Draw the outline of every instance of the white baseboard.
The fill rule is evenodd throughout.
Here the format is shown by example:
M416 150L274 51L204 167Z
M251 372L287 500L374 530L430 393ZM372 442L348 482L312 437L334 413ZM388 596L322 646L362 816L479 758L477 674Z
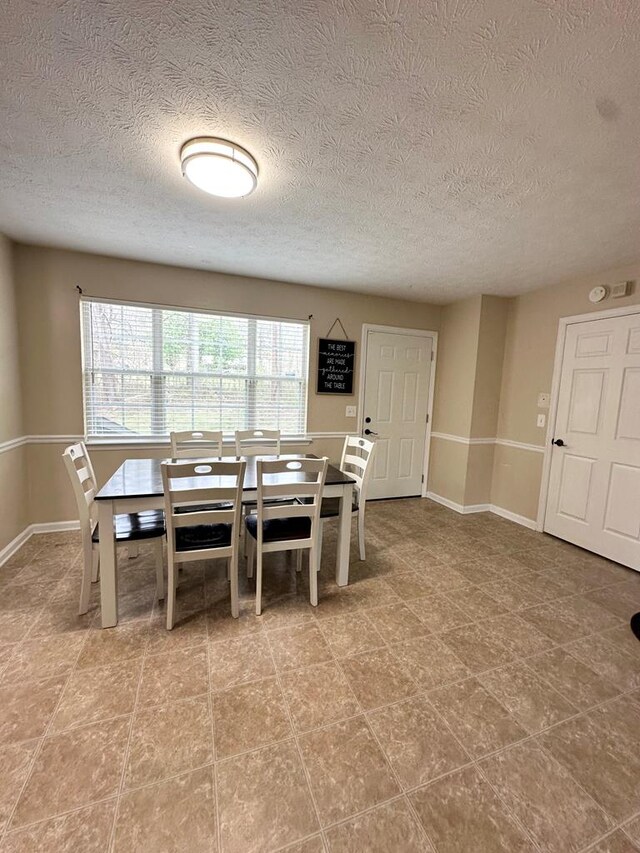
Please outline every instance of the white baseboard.
M534 520L529 518L512 512L496 505L491 505L490 511L499 516L533 530L537 530L537 522Z
M0 567L14 555L30 537L32 533L29 526L28 526L4 547L0 552Z
M0 567L6 562L34 535L46 533L70 531L80 529L80 525L79 521L60 521L62 522L39 523L29 525L0 551Z
M496 505L490 504L462 505L436 494L432 492L427 492L427 497L435 502L440 504L461 514L466 514L484 512L491 512L506 519L531 529L535 530L537 525L535 520L517 514Z
M462 505L436 494L432 492L427 492L427 497L435 502L440 504L461 514L466 514L491 511L490 504Z

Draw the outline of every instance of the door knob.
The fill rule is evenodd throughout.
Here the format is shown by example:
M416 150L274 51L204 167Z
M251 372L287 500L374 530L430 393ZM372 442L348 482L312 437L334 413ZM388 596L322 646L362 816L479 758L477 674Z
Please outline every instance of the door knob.
M377 435L379 434L375 432L367 428L367 429L364 430L364 434L367 435Z
M564 441L560 438L561 439L552 439L551 443L559 447L561 447L566 446Z

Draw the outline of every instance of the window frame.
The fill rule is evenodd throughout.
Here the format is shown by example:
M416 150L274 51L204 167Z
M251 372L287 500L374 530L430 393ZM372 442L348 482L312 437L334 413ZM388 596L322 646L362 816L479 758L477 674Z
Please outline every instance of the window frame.
M255 398L255 379L269 378L255 375L256 347L255 321L266 321L304 326L304 348L301 380L304 385L302 423L304 431L296 433L282 433L283 440L305 437L308 429L310 346L310 317L306 319L246 313L207 308L80 295L79 310L81 349L81 373L84 438L90 444L149 443L166 443L169 439L169 430L166 426L166 408L163 404L163 383L161 378L166 372L161 367L161 353L162 335L153 334L152 347L151 417L160 416L165 429L162 433L140 434L133 435L125 433L99 434L88 432L90 403L86 389L86 375L94 372L93 352L90 342L90 332L84 320L83 303L94 303L146 309L152 309L180 312L187 314L199 314L245 320L253 323L254 334L248 334L247 358L249 365L253 364L253 374L248 370L247 375L237 376L247 381L247 396ZM191 376L215 376L219 374L203 374L199 372L173 371L174 375ZM127 371L108 370L100 372L112 372L119 375L125 375ZM234 432L224 432L225 440L231 440ZM152 315L152 320L160 315ZM270 423L263 428L271 428Z

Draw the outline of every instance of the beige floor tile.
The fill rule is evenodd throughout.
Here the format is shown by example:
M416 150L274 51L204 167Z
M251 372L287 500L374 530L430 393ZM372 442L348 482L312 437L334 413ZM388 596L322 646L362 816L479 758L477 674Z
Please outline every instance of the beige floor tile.
M214 642L243 637L261 633L268 621L255 615L255 604L253 599L241 602L239 618L234 618L230 613L230 602L217 603L209 606L205 614L198 614L199 616L204 615L206 619L210 641Z
M130 722L128 718L119 719L80 728L46 739L36 758L32 772L18 802L11 825L12 829L115 795L120 783L129 733Z
M531 573L518 578L518 582L528 593L537 595L544 602L548 602L560 599L565 597L572 592L560 582L554 581L550 572L545 573Z
M617 688L597 674L589 667L568 653L565 649L557 648L538 656L528 659L526 663L539 677L546 681L566 698L579 710L585 710L595 705L612 698L619 692Z
M431 636L425 636L403 643L394 645L391 650L398 661L404 665L408 673L422 690L429 690L459 680L468 676L470 672L460 659L439 637Z
M29 634L30 639L60 634L67 634L86 630L91 624L96 615L97 609L91 608L89 612L82 615L78 615L78 608L77 595L69 596L60 600L52 600L43 607Z
M183 700L136 711L132 724L130 749L125 774L125 787L129 789L159 781L173 775L179 774L213 762L212 722L208 696L199 698Z
M80 668L112 664L118 661L130 660L141 657L145 652L148 644L150 632L149 625L144 622L136 622L120 625L112 629L101 629L98 621L88 633L88 640L82 651L78 663Z
M430 701L446 721L455 736L473 758L477 758L514 743L526 737L527 731L494 696L487 691L477 679L473 678L429 693Z
M624 691L640 687L640 657L630 652L620 643L604 635L595 635L569 644L564 648L574 657L597 672L602 677ZM630 630L624 629L630 639L634 639Z
M116 804L113 799L108 801L80 809L63 816L52 818L6 835L2 847L3 853L34 853L34 851L50 851L50 853L103 853L109 846Z
M468 623L472 621L470 617L444 595L436 594L418 598L407 603L409 607L432 633L442 633Z
M146 649L148 654L158 654L176 650L190 648L206 643L208 635L207 628L207 613L194 613L177 620L171 632L166 629L166 616L162 613L158 613L151 619L148 645Z
M282 692L275 678L271 678L236 686L214 694L213 703L214 736L217 758L221 759L287 738L293 734Z
M399 799L390 803L382 805L328 831L327 836L331 853L385 853L429 853L433 849L426 839L404 799Z
M534 742L528 741L512 747L497 755L482 762L481 768L500 797L532 835L541 848L549 853L569 853L580 850L598 838L612 826L612 822L590 796L586 794L569 773Z
M626 835L635 843L640 847L640 816L625 824L624 830Z
M640 591L632 591L624 583L602 589L594 590L586 594L585 598L610 612L616 616L628 622L631 617L640 607Z
M525 620L551 639L554 643L561 644L567 643L591 633L588 626L567 604L565 599L561 599L523 610L519 615Z
M366 613L352 613L354 614L319 619L318 624L334 655L340 657L356 654L384 646L384 641Z
M311 787L320 816L321 821L325 826L348 817L384 801L400 792L390 767L364 718L358 717L300 736L299 741L302 754L309 775Z
M465 666L469 671L476 673L500 666L512 661L514 656L495 635L487 630L483 625L476 623L441 634L441 639Z
M388 649L380 649L340 660L340 665L353 692L364 709L372 709L411 696L418 692L418 687L409 674L407 666L395 658Z
M39 745L39 741L22 742L0 748L0 766L3 770L0 774L0 833L4 830L28 774L36 750Z
M161 654L145 656L137 703L141 706L161 704L176 699L188 698L206 693L209 689L209 680L207 650L206 645L168 651Z
M478 678L485 688L489 690L525 729L531 733L537 732L576 714L578 710L546 682L540 679L525 664L515 664L480 674Z
M469 762L468 756L453 736L444 722L424 696L417 697L368 713L367 719L404 789L424 784Z
M588 853L640 853L640 847L631 841L625 833L620 829L611 834L594 846L589 848Z
M408 572L397 573L386 577L386 582L391 588L402 600L409 601L433 592L433 588L429 584L425 577L419 572L408 571Z
M482 560L470 559L470 560L454 563L453 568L467 580L470 585L476 586L487 583L496 579L497 575L489 560Z
M16 580L5 587L0 598L0 613L43 606L51 597L53 585L49 580L35 581L20 583Z
M516 614L508 614L503 616L495 618L483 623L483 627L515 658L527 657L541 653L553 647L554 643L544 634Z
M281 672L303 667L329 660L333 657L330 648L319 628L316 624L303 624L268 632L268 640L272 650L276 668Z
M499 798L475 768L466 768L422 788L409 796L430 840L434 843L438 853L523 853L534 853L534 846L517 825Z
M329 662L283 674L280 679L282 687L296 731L304 731L322 726L360 713L360 707L341 669L333 662Z
M228 759L216 764L219 815L221 840L224 853L255 853L274 850L305 838L318 830L319 826L298 750L293 742L288 741Z
M565 606L581 623L585 632L592 633L603 631L610 628L614 628L621 624L621 618L595 602L584 594L570 597L564 601Z
M498 616L507 612L506 607L481 589L479 586L469 586L446 593L449 600L467 614L472 621L483 621Z
M429 633L429 629L405 603L398 603L379 608L373 608L367 611L367 615L375 625L378 632L387 643L396 643Z
M133 660L106 666L73 671L66 686L51 726L53 732L59 731L131 713L134 708L142 666L142 660Z
M221 690L237 684L268 677L275 674L275 670L272 657L266 637L261 635L243 637L209 644L208 650L210 674L210 685L212 690Z
M68 674L74 666L87 637L82 633L70 635L47 637L24 641L16 647L3 672L0 683L7 683L51 677L56 677Z
M629 741L619 738L618 733L598 723L588 711L587 715L567 721L539 736L539 741L559 762L565 766L583 788L617 821L628 819L640 810L640 751L630 751Z
M449 564L439 562L432 565L427 565L420 567L420 573L424 578L425 582L431 589L435 593L445 594L450 591L470 585L468 581L463 575L458 572Z
M288 846L282 850L282 853L325 853L325 848L321 835L316 835L301 842Z
M37 616L38 610L26 609L22 610L10 610L0 614L0 644L9 644L16 643L23 639L37 620Z
M481 585L481 590L502 605L509 611L517 611L543 602L540 594L524 586L515 579L511 580L503 577L498 580L495 580Z
M65 683L64 677L21 682L5 686L0 686L0 745L41 737L44 733L54 712Z
M116 826L114 853L193 853L215 853L217 846L216 818L213 767L207 767L159 783L126 793L120 798Z

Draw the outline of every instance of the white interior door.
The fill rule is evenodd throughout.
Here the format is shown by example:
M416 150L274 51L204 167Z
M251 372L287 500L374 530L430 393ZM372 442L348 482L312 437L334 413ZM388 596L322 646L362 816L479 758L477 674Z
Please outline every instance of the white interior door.
M567 326L561 374L554 441L560 440L564 443L553 447L544 529L557 536L640 571L640 313L627 316L578 323Z
M362 415L363 419L362 427L365 435L373 434L376 440L376 448L368 492L368 498L399 497L421 495L422 489L433 341L432 337L369 330L366 339L366 364Z

